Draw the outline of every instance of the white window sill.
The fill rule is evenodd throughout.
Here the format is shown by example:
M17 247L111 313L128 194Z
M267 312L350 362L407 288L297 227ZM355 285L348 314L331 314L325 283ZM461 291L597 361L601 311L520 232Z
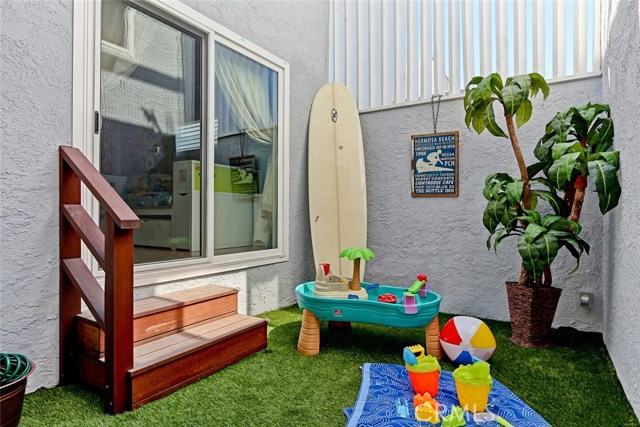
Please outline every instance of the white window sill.
M201 277L215 275L267 265L281 263L289 261L289 256L286 254L278 254L252 258L245 261L231 260L227 262L221 261L214 263L209 262L206 258L195 259L190 261L182 261L180 267L173 263L163 268L162 263L142 265L134 267L134 287L140 287L194 279ZM100 270L94 275L101 285L104 285L105 276L104 271Z

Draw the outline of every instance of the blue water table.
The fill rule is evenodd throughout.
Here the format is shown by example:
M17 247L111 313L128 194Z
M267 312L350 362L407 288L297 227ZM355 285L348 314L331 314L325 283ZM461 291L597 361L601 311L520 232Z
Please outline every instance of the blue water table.
M440 359L442 355L439 339L438 315L441 299L439 294L430 290L426 275L418 275L418 279L409 289L393 286L386 286L374 283L360 282L354 269L354 279L347 279L331 274L329 264L320 264L315 281L303 283L296 287L297 304L303 312L302 324L297 349L303 355L318 355L320 348L320 321L339 322L361 322L401 328L426 327L426 352ZM357 286L353 285L357 280Z

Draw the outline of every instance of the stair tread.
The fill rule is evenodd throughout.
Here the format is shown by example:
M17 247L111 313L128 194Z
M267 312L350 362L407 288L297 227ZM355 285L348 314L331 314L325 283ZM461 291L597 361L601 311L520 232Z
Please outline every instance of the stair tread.
M238 293L238 289L215 285L206 285L194 288L145 298L134 301L134 318L143 317L160 312L174 309L178 307L194 304L204 301ZM90 311L86 310L76 316L89 320L95 320Z
M260 326L266 323L264 319L238 314L211 321L196 327L139 346L134 349L134 366L130 373L134 376L169 362L185 355L196 351Z

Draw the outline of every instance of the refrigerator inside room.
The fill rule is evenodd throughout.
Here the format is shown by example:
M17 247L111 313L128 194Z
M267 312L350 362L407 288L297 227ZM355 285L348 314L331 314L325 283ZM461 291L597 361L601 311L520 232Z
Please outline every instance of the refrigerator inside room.
M171 241L173 250L186 250L200 253L201 249L201 178L200 161L192 160L185 160L173 162L173 195L172 228L172 237Z

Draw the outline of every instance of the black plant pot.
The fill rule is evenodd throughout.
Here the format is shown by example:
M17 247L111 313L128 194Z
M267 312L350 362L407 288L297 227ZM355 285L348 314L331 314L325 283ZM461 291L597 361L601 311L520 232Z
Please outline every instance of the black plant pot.
M515 282L506 282L507 292L512 328L511 341L520 346L530 348L542 348L549 347L549 337L552 324L562 290L558 288L550 287L531 288L519 285Z

